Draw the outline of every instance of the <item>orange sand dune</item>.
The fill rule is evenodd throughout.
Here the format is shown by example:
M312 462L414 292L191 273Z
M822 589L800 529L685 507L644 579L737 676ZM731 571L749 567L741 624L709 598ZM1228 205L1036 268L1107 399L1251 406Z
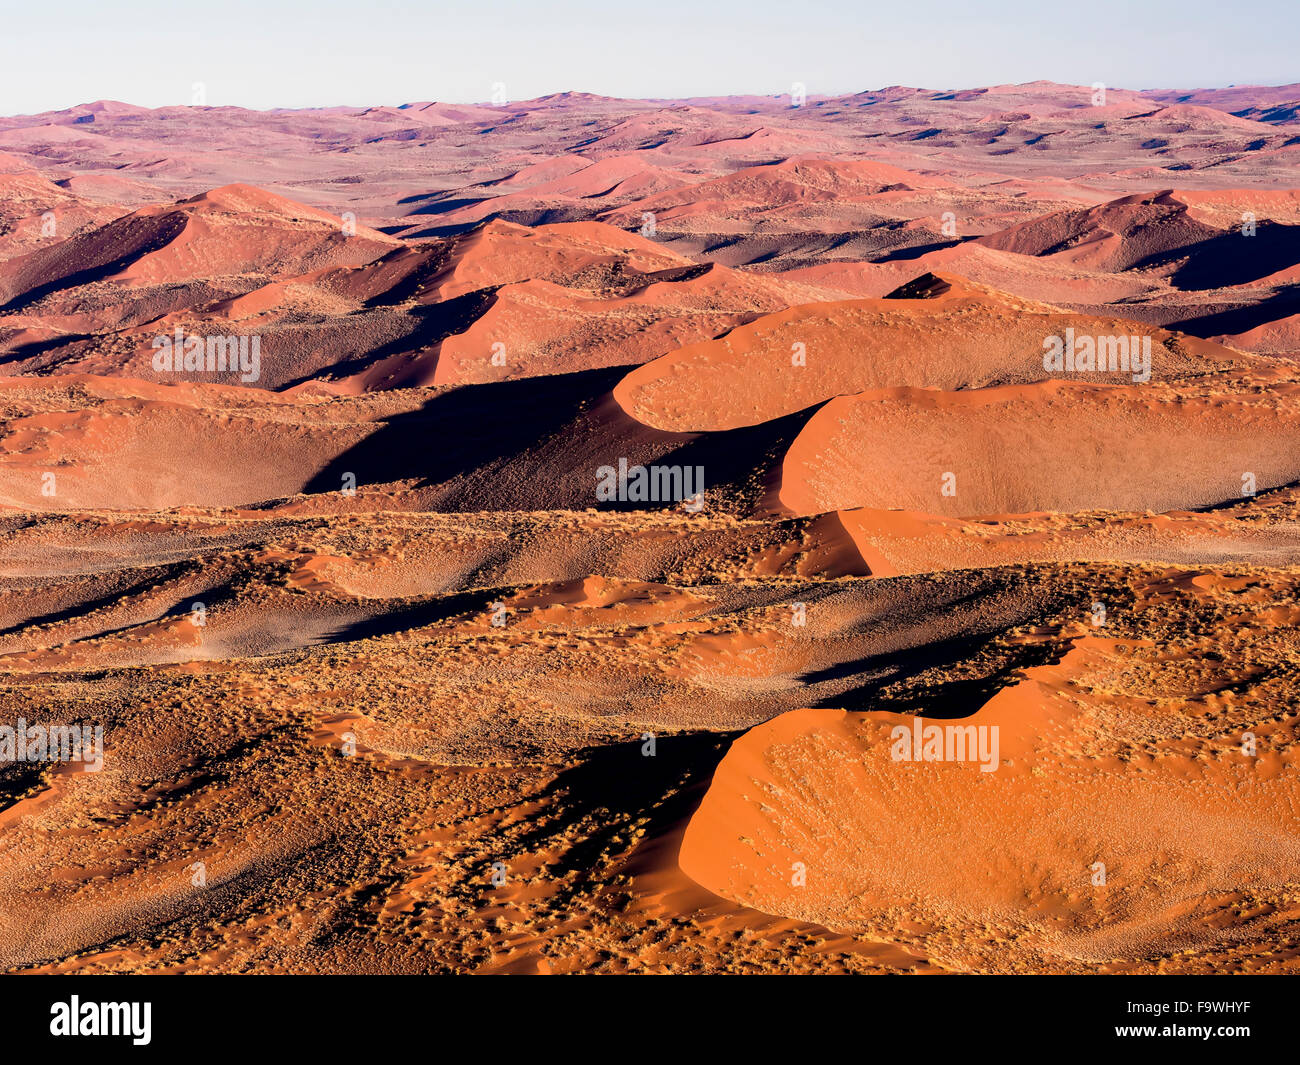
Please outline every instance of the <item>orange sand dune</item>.
M690 260L675 254L634 233L623 232L598 223L580 222L529 228L495 220L457 243L447 266L430 286L422 291L420 299L427 302L456 297L478 289L535 279L564 283L580 283L585 276L595 281L603 274L623 270L634 276L693 266Z
M754 909L840 928L889 930L900 921L933 941L938 956L974 956L995 971L1113 964L1116 959L1238 943L1265 934L1252 916L1284 910L1298 859L1293 737L1289 725L1258 724L1248 703L1196 682L1192 647L1155 647L1150 641L1078 637L1057 664L1029 669L1023 679L955 719L876 712L796 710L750 731L731 745L684 837L679 855L682 869L702 886ZM1257 756L1243 756L1239 730L1257 728L1262 742ZM1243 813L1254 827L1247 835L1226 826ZM962 741L944 754L944 730L956 728Z
M796 514L854 507L927 511L947 515L1009 514L1048 511L1162 511L1204 506L1243 496L1243 476L1250 473L1259 491L1300 480L1300 411L1250 393L1175 396L1135 385L1084 385L1061 381L950 392L921 389L882 390L834 398L813 416L790 447L782 465L779 504ZM1214 448L1199 446L1208 437Z
M686 346L630 373L614 392L626 412L647 424L674 431L716 430L751 425L813 406L834 396L871 389L907 386L953 390L1067 375L1044 369L1045 340L1072 328L1077 335L1151 337L1153 374L1159 379L1235 358L1229 350L1207 342L1183 340L1166 331L1126 321L1071 314L959 281L937 280L899 291L933 298L905 298L814 304L768 315L712 341ZM1094 379L1118 382L1133 375L1107 371Z

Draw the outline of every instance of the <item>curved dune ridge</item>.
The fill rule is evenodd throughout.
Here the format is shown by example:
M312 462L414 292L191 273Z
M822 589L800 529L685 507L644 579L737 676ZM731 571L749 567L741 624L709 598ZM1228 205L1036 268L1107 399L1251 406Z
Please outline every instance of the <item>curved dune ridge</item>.
M1206 662L1195 646L1157 647L1151 641L1078 636L1055 665L1027 669L1022 679L958 718L933 718L894 713L798 709L752 729L732 744L681 841L680 867L703 887L762 912L926 942L952 965L992 965L999 971L1064 968L1248 942L1269 935L1259 916L1285 911L1300 849L1295 755L1289 727L1259 719L1247 696L1218 687L1242 676L1222 663L1211 680L1197 674ZM1242 754L1243 732L1259 740L1258 754ZM1218 579L1197 578L1213 595Z
M1242 358L1236 353L1206 341L1181 341L1175 334L1122 319L1073 314L996 292L971 282L927 276L899 289L893 298L807 305L767 315L719 338L685 346L629 373L613 392L626 412L653 427L673 431L724 430L775 419L844 394L884 388L914 387L953 391L1075 375L1043 368L1051 337L1065 338L1067 328L1077 336L1133 338L1150 346L1152 377L1162 379ZM1132 383L1134 372L1110 370L1087 374L1090 380Z
M189 504L233 505L283 497L301 491L324 466L375 429L369 414L348 422L338 410L317 412L270 393L212 385L167 385L93 377L63 377L57 386L24 378L0 378L0 395L10 412L0 444L0 505L24 508L159 508Z

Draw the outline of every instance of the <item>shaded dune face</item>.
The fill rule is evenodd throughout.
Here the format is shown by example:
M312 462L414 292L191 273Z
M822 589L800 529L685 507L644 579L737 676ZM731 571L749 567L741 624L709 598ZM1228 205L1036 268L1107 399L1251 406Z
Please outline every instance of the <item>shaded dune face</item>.
M680 865L698 884L762 912L888 935L920 936L954 968L1057 969L1240 943L1269 932L1251 919L1289 908L1286 902L1300 853L1294 745L1289 727L1258 719L1246 696L1209 696L1196 648L1078 636L1056 664L1024 670L1023 678L956 719L878 712L795 710L747 732L731 744L684 836ZM965 753L961 741L926 748L912 739L917 729L969 732ZM1264 740L1257 753L1243 754L1244 733ZM1234 669L1223 664L1219 683L1230 682Z

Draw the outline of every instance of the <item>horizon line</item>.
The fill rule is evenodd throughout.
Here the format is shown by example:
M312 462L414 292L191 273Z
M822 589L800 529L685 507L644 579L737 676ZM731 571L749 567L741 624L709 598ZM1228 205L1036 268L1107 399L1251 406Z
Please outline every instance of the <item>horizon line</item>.
M399 110L421 105L476 107L506 111L516 107L567 97L582 97L613 102L636 103L671 103L690 104L696 101L757 99L775 101L792 95L789 91L777 93L743 92L681 96L612 96L580 89L566 89L498 104L481 100L409 100L396 104L322 104L292 107L283 106L255 107L238 104L166 104L154 107L115 98L103 97L39 111L0 114L0 119L29 118L65 113L98 105L118 105L140 111L188 110L193 111L235 110L258 113L325 111L365 111L385 108ZM926 93L956 93L1046 85L1089 92L1094 86L1041 79L1030 81L941 88L896 84L839 93L808 93L800 109L823 102L895 91ZM1154 86L1138 89L1106 84L1106 91L1138 94L1211 92L1232 89L1283 89L1300 86L1300 81L1272 84L1231 82L1224 85L1205 85L1192 88Z

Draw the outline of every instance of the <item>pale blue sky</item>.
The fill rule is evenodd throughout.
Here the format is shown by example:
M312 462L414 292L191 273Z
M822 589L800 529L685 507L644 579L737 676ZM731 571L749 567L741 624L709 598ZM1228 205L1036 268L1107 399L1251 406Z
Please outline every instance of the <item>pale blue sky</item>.
M393 104L414 100L487 101L496 81L516 100L568 89L641 98L784 92L797 80L813 95L851 92L893 84L951 88L1041 79L1129 88L1184 88L1300 81L1300 2L1296 0L1191 0L1159 5L1126 0L1005 0L981 5L978 0L714 0L578 0L421 3L414 0L235 0L209 4L183 0L50 0L7 4L0 21L0 114L32 113L105 97L150 106L191 103L191 84L205 82L208 104L255 107Z

